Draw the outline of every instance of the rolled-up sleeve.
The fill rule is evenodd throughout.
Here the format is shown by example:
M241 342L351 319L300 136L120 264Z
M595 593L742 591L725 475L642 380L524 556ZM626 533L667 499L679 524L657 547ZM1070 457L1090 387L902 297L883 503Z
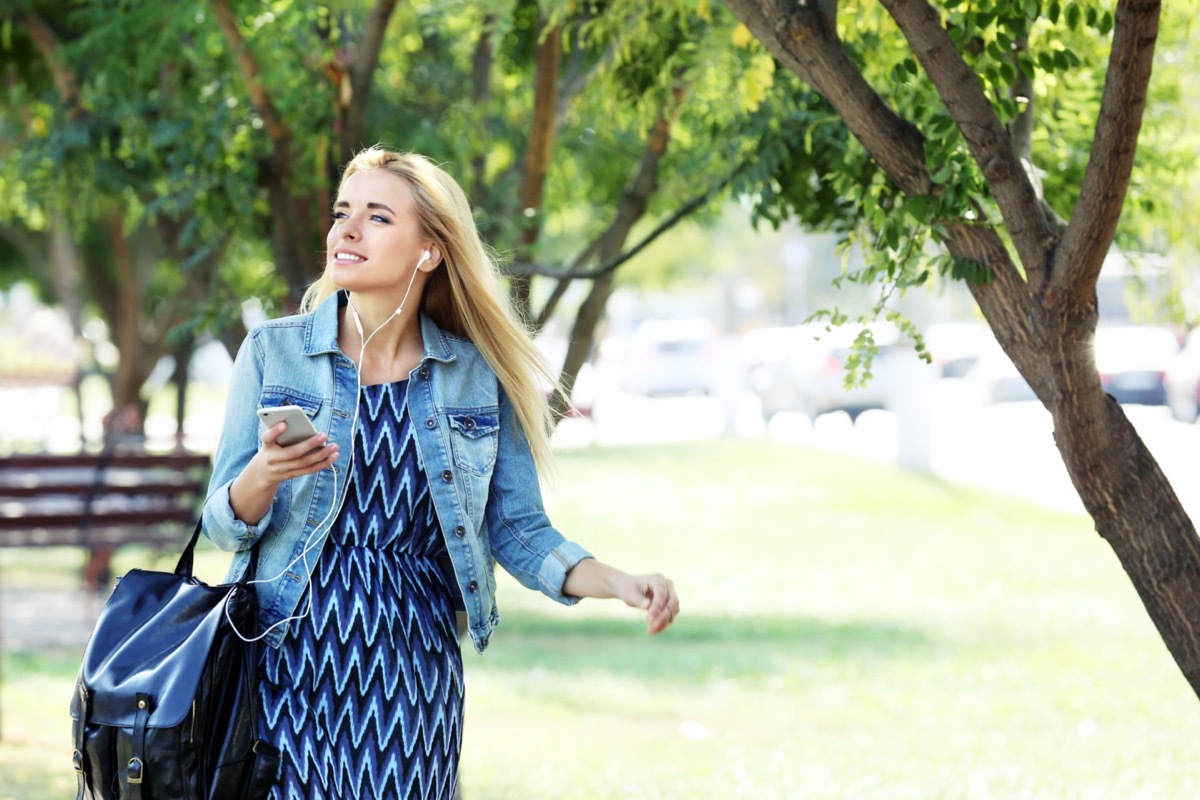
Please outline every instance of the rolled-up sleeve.
M252 526L237 518L230 504L230 486L257 452L259 444L258 423L256 413L262 385L262 357L256 350L253 333L244 340L235 360L222 428L202 517L204 534L220 549L230 551L244 550L252 546L270 521L271 511Z
M544 508L536 467L529 445L505 393L501 391L499 437L496 462L491 479L486 515L491 549L499 564L522 584L566 605L577 603L579 598L562 593L566 575L575 565L593 555L578 544L567 540L550 522Z

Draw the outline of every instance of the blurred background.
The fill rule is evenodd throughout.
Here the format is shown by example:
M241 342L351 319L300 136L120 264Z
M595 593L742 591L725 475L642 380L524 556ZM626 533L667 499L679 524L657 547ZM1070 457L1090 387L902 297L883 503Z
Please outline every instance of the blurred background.
M894 275L878 266L900 252L842 201L845 181L876 186L826 102L781 70L722 6L705 2L329 3L21 1L0 11L0 417L1 511L11 518L32 502L16 492L30 456L88 456L88 470L113 454L212 454L220 433L233 356L250 326L290 312L321 266L323 236L340 166L359 147L377 142L429 154L464 185L513 296L572 398L554 434L560 469L545 491L555 525L609 561L674 577L685 611L668 635L647 641L637 618L598 602L561 610L501 579L502 626L485 659L469 656L463 793L474 798L1193 798L1200 790L1191 752L1200 730L1200 709L1112 554L1084 514L1055 448L1051 420L994 339L966 289L925 241ZM1193 237L1196 87L1185 25L1165 22L1129 210L1099 282L1096 365L1194 517L1200 509L1195 453L1200 452L1200 281ZM113 576L135 566L172 567L189 526L179 522L115 545L0 533L0 798L58 798L72 791L67 705L83 646ZM1103 19L1076 26L1035 12L1034 42L1064 42L1079 63L1047 64L1036 89L1049 110L1036 142L1047 199L1068 215L1087 159L1092 124L1077 98L1099 93ZM871 76L903 107L922 100L881 65ZM205 580L220 581L229 557L204 546L197 567ZM130 466L124 477L147 485L150 473ZM112 502L135 512L160 499ZM175 497L195 512L199 492Z

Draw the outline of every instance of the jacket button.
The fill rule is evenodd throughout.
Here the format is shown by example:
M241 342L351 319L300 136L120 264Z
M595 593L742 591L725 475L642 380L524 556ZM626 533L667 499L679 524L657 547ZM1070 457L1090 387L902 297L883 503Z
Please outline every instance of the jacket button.
M458 525L455 529L455 535L460 538L465 537L466 530L464 526Z
M475 427L475 421L470 417L465 419L464 425L467 430L473 430Z
M420 371L419 374L422 379L428 379L430 374L430 370L428 366L423 366Z
M436 427L436 420L430 416L425 423L426 427L431 429Z
M448 483L452 481L453 477L452 470L447 469L442 472L442 477L443 481Z
M468 586L468 590L472 593L476 592L478 589L478 585L477 581L472 580Z

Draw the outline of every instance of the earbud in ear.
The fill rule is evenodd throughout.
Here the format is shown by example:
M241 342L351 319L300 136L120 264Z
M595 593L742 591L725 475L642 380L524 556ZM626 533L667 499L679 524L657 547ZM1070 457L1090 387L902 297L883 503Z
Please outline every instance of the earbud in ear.
M422 261L426 261L431 259L431 250L427 249L423 252Z

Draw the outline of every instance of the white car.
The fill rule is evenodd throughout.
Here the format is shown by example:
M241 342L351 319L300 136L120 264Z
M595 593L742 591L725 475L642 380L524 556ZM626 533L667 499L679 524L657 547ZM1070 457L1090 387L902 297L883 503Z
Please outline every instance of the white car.
M1190 423L1195 422L1200 414L1200 327L1191 331L1186 338L1184 346L1167 366L1164 376L1164 380L1167 403L1174 418L1181 421Z
M1121 404L1165 405L1167 401L1164 380L1164 376L1168 366L1179 351L1179 340L1169 328L1157 326L1100 326L1095 333L1095 357L1104 390Z
M618 383L623 390L648 395L714 393L719 358L718 345L710 322L702 319L676 319L672 320L654 320L643 322L628 341Z
M910 353L897 354L898 331L891 325L871 326L878 350L871 366L872 378L863 385L846 388L846 363L853 350L852 346L862 329L861 325L846 324L826 332L823 323L798 327L786 354L776 360L755 366L748 376L749 387L758 395L763 419L768 421L779 412L800 412L813 419L824 413L845 411L853 421L866 410L886 408L895 358L912 357Z

